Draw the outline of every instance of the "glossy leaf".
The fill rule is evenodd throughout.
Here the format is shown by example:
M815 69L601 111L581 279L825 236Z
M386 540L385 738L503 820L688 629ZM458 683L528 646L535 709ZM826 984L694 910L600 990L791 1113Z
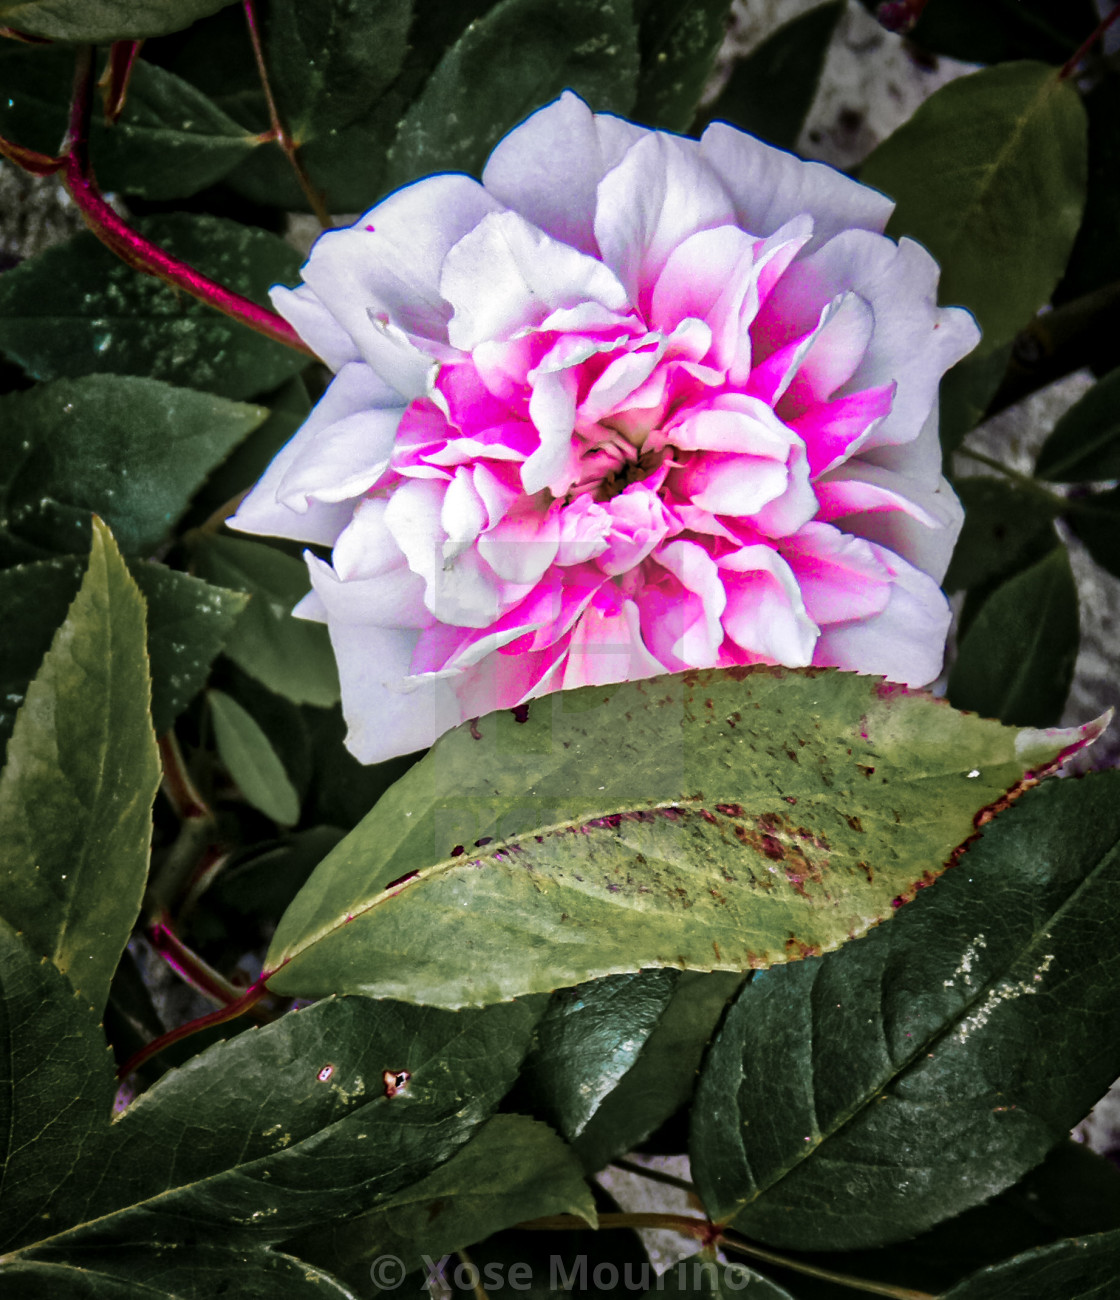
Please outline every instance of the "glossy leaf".
M246 800L282 826L291 826L299 819L300 801L282 763L261 727L237 701L220 691L212 690L207 696L211 711L218 755Z
M89 1147L84 1171L68 1147L73 1172L55 1191L50 1226L28 1221L20 1244L27 1253L81 1251L140 1240L278 1241L314 1223L369 1208L412 1185L450 1157L487 1119L514 1078L530 1039L535 1012L523 1002L459 1015L352 998L325 1000L211 1047L164 1076L106 1128L100 1143ZM385 1078L396 1081L392 1097Z
M265 53L270 82L281 117L296 141L301 143L351 124L367 112L400 71L407 49L406 40L412 15L412 0L382 0L374 7L353 4L353 0L332 0L308 6L297 0L272 0L266 12Z
M197 571L212 582L248 593L251 599L226 646L226 653L239 667L277 693L294 702L328 706L339 700L337 670L324 625L291 617L291 610L308 592L310 585L305 564L265 545L236 538L209 535L200 540L192 556Z
M43 960L0 918L0 1146L5 1152L4 1175L0 1185L0 1251L6 1250L53 1220L53 1190L70 1174L76 1155L91 1148L100 1130L107 1126L115 1088L113 1066L94 1012L52 963ZM0 1283L7 1280L0 1265Z
M983 329L985 353L1010 339L1048 301L1063 272L1081 220L1086 188L1086 117L1075 88L1048 65L1026 62L999 65L953 81L941 88L871 154L862 167L860 180L892 196L898 204L887 231L895 237L910 236L927 247L941 267L940 301L969 307Z
M457 170L477 173L498 141L521 120L569 88L584 98L593 109L624 114L633 106L638 69L637 32L631 18L629 0L568 0L560 6L553 0L501 0L450 48L403 119L390 152L386 188L394 188L431 172Z
M268 416L263 408L140 377L90 374L80 379L64 379L0 398L0 439L11 476L7 485L7 528L25 542L47 550L74 552L88 548L90 511L103 516L126 553L148 553L160 545L209 470Z
M786 150L794 148L814 99L827 53L844 5L838 0L817 6L782 26L735 66L728 81L716 100L703 113L703 124L720 119Z
M949 678L947 695L955 707L995 717L1010 725L1050 726L1060 719L1071 684L1080 637L1078 593L1066 548L1058 545L1035 564L1001 584L984 602L962 638Z
M233 2L233 0L0 0L0 24L12 26L20 31L64 41L98 43L160 35L179 30Z
M537 1110L569 1141L582 1133L602 1102L630 1069L669 1005L681 973L663 969L616 976L556 991L537 1027L537 1045L526 1061L522 1077Z
M1088 118L1089 163L1087 196L1083 220L1056 299L1065 302L1098 289L1120 279L1120 193L1115 180L1120 164L1120 71L1105 66L1099 81L1083 96Z
M152 716L156 734L161 736L204 684L209 668L247 601L242 593L216 587L159 565L134 560L128 568L147 604L147 637L152 676ZM0 761L20 703L81 583L82 565L78 559L65 557L0 571L0 605L12 626L18 626L21 634L0 639Z
M29 259L0 277L0 348L38 379L52 379L108 372L162 380L240 400L274 387L306 365L305 355L266 338L154 278L132 270L86 232ZM279 281L291 283L298 279L299 253L275 235L214 216L176 213L135 222L137 229L146 237L195 269L263 304L270 286Z
M1027 1296L1050 1297L1062 1296L1062 1300L1107 1300L1115 1293L1117 1278L1120 1273L1120 1230L1065 1241L1033 1250L1003 1263L987 1268L946 1293L944 1300L1023 1300Z
M965 522L943 584L948 591L969 590L1003 577L1007 577L1041 558L1051 549L1059 544L1049 504L1041 494L1007 480L987 477L971 477L957 480L954 487L965 509Z
M803 1250L852 1249L906 1238L993 1196L1039 1162L1106 1089L1120 1068L1120 968L1113 947L1101 942L1100 918L1111 914L1120 896L1120 773L1046 784L993 824L936 887L921 894L890 923L834 955L757 974L737 1000L707 1058L693 1111L692 1170L709 1213L758 1240Z
M144 602L104 524L96 523L86 578L21 705L8 746L7 762L0 776L0 841L5 847L0 869L0 911L7 922L20 930L35 956L50 958L97 1011L103 1009L114 970L137 915L146 879L152 827L151 810L161 772L149 712L150 689L146 655Z
M1120 478L1120 371L1115 371L1099 381L1059 419L1038 453L1035 472L1041 478L1057 482L1081 482Z
M345 1220L294 1243L300 1254L359 1282L370 1278L368 1261L384 1254L395 1255L409 1271L421 1266L424 1255L436 1260L528 1219L557 1214L576 1214L594 1228L597 1223L595 1204L578 1159L548 1126L520 1114L497 1114L446 1163L411 1187L393 1197L385 1206L359 1218Z
M266 961L275 991L307 997L338 988L448 1006L477 1005L650 966L738 970L769 965L837 946L892 913L892 901L934 878L984 808L1069 746L1084 743L1075 733L1023 734L953 712L938 700L850 673L757 669L702 672L555 695L533 703L524 721L502 712L450 732L385 795L367 818L327 857L281 921Z
M605 1098L573 1145L588 1170L599 1170L612 1159L636 1147L692 1098L702 1057L728 1003L745 978L738 972L685 972L681 974L668 1005L640 1051L634 1064Z
M1073 528L1090 553L1095 562L1114 575L1120 576L1120 487L1077 500L1069 518Z
M83 1300L212 1300L214 1296L231 1295L240 1300L356 1300L359 1295L336 1279L298 1259L260 1246L193 1244L185 1248L179 1243L146 1242L122 1250L119 1246L68 1252L42 1251L9 1264L0 1263L0 1285L6 1300Z
M726 35L731 13L730 0L649 0L640 15L639 36L641 64L637 85L637 100L632 117L648 126L674 131L687 131L694 120L698 103L713 69L716 57Z

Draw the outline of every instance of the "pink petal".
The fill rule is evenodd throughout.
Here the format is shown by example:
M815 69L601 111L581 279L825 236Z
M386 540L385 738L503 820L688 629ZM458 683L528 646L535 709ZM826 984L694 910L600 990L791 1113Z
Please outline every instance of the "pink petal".
M895 391L894 385L886 385L879 388L866 390L844 397L810 406L804 413L790 421L790 427L805 441L810 473L814 477L825 473L858 451L869 436L876 421L883 419L889 412Z
M650 652L642 639L640 613L632 600L616 601L592 601L572 631L562 679L563 689L643 679L665 673L665 668Z
M808 615L818 626L868 617L883 611L890 597L890 572L876 555L876 548L863 539L848 536L832 526L815 522L807 524L795 535L782 540L780 551L795 576Z
M726 592L726 609L722 617L723 627L729 637L745 650L763 659L789 666L804 666L811 663L818 630L806 611L795 575L783 559L769 546L753 546L723 557L719 561L720 576Z
M723 636L720 620L726 605L726 596L716 563L702 547L693 542L673 541L659 549L652 559L676 578L684 592L692 594L693 598L679 601L679 612L674 612L671 601L662 611L672 640L668 653L683 667L704 667L714 664ZM649 605L641 600L644 592L639 595L639 606L642 610L642 626L648 636L650 630ZM650 639L649 645L658 659L668 662Z
M544 511L528 508L510 514L478 539L478 551L498 576L507 581L520 585L535 585L554 561L559 547L560 531L559 511L555 509Z

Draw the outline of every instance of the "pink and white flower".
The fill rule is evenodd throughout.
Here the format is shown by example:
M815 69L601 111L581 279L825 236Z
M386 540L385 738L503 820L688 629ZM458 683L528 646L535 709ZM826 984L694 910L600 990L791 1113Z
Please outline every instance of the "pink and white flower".
M569 92L511 132L493 151L480 184L464 175L434 175L393 194L349 228L323 234L311 252L299 288L273 290L274 305L337 373L320 403L239 508L234 527L331 547L331 563L306 552L313 588L298 612L327 622L339 664L350 749L365 762L419 749L462 720L557 690L702 667L764 663L833 665L920 686L939 674L950 614L939 584L961 525L961 507L940 472L936 398L940 376L975 345L979 331L965 311L936 307L937 266L920 245L883 236L890 200L822 165L804 162L720 123L695 142L594 113Z

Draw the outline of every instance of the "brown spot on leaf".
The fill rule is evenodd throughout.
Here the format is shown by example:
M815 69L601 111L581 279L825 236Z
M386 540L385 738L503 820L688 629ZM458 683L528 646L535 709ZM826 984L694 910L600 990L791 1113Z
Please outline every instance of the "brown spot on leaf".
M861 821L858 815L848 815L846 820L850 828L857 833L863 833L863 829Z
M386 1098L391 1099L396 1097L404 1090L411 1078L410 1072L406 1070L396 1070L386 1069L383 1073L384 1094Z
M471 737L476 741L482 739L482 734L478 727L478 717L470 719L469 728Z

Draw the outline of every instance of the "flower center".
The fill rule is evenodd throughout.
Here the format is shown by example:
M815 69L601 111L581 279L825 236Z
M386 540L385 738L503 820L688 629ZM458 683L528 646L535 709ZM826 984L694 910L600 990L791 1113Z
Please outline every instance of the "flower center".
M631 484L648 478L659 468L670 452L670 448L666 447L659 450L642 452L635 461L626 461L602 479L594 493L594 499L599 502L606 502L619 495Z

